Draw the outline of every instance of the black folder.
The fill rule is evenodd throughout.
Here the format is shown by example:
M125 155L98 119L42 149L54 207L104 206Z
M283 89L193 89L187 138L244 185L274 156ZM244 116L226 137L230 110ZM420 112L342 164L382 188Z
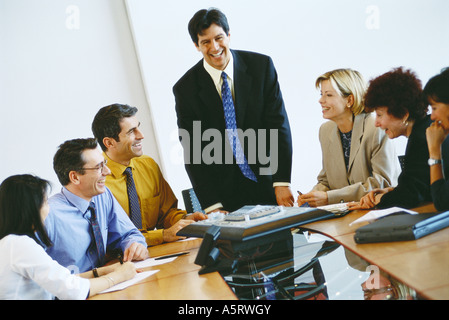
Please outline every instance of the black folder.
M383 242L400 241L415 240L449 226L449 211L441 213L426 213L418 214L400 213L382 218L372 223L357 229L354 238L355 242L360 244L365 243Z

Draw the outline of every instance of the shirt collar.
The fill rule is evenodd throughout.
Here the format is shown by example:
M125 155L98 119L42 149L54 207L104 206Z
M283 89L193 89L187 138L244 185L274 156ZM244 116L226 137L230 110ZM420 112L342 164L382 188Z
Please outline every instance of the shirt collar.
M203 61L203 65L205 69L211 77L214 83L217 87L221 87L221 81L222 83L221 75L223 71L227 74L228 78L230 78L232 82L233 80L234 71L233 64L233 56L231 52L230 59L230 60L224 70L220 70L216 69L208 64L204 58Z
M85 200L71 192L65 187L62 187L62 191L61 189L62 194L66 197L67 201L75 207L81 212L84 214L87 210L89 206L89 202ZM92 199L92 202L94 202L94 199Z
M104 152L103 153L104 158L107 160L107 167L111 170L111 174L114 178L118 178L122 176L127 167L132 167L130 168L134 169L134 159L135 158L131 159L129 166L125 166L113 160Z

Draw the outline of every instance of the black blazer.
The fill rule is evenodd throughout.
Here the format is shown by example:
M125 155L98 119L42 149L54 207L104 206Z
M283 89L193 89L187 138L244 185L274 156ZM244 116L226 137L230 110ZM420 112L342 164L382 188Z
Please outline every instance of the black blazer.
M413 208L424 202L432 202L430 187L430 172L428 162L429 155L426 137L426 129L432 122L429 115L423 119L417 120L413 127L406 146L404 161L404 166L402 171L398 178L398 185L390 192L382 196L380 203L377 206L377 208L386 208L396 206L406 208Z
M180 139L184 149L185 167L203 209L220 201L226 210L234 210L245 204L268 203L275 203L273 182L291 182L292 146L290 127L277 77L276 70L270 57L261 54L243 51L231 50L234 61L234 90L237 127L247 133L249 129L255 129L256 143L244 143L245 154L258 180L256 184L243 177L234 159L230 161L224 155L231 153L225 130L224 114L222 100L216 89L212 79L205 69L201 60L184 75L173 87L176 104L177 120L180 131ZM261 135L257 135L258 129L266 129L266 134L272 129L277 130L277 138L270 151L270 139L276 136L267 134L266 139L262 139ZM274 171L267 175L259 170L270 166L265 157L271 153L272 158L271 163ZM221 136L207 139L203 135L207 129L218 129L212 132L220 132ZM204 163L203 152L208 155L213 155L213 163ZM212 141L216 142L220 139L222 148L211 150ZM248 154L257 156L250 159Z

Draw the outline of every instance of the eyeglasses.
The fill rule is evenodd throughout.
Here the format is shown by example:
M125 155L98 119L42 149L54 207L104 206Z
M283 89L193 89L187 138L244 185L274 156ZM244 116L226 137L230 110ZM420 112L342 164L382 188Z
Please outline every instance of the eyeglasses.
M100 173L103 172L103 171L107 164L107 160L105 160L99 164L95 167L91 168L81 168L81 170L96 170Z

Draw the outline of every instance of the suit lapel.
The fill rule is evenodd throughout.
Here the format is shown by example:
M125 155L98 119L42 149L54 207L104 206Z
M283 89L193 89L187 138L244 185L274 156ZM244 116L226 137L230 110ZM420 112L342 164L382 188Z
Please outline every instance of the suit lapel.
M238 128L242 128L246 110L248 102L249 94L252 83L252 77L247 72L247 67L244 61L240 57L238 53L231 49L232 55L233 53L234 65L234 103L237 125Z
M224 128L224 114L222 101L216 89L212 79L205 69L204 70L202 59L198 66L198 83L199 89L198 94L200 102L195 106L198 116L202 119L207 119L207 123L210 124L209 127L213 127L221 129ZM210 123L213 121L215 123Z
M364 114L360 114L362 115L355 116L354 121L353 129L352 132L349 163L348 170L348 174L352 168L352 166L356 157L356 156L360 149L361 143L363 137L365 118Z
M339 181L348 181L347 175L346 166L344 159L343 152L343 148L341 142L340 136L338 131L338 127L334 124L331 131L329 133L328 148L328 152L326 161L329 161L331 166L339 169L337 170L333 170L333 175L332 180Z

